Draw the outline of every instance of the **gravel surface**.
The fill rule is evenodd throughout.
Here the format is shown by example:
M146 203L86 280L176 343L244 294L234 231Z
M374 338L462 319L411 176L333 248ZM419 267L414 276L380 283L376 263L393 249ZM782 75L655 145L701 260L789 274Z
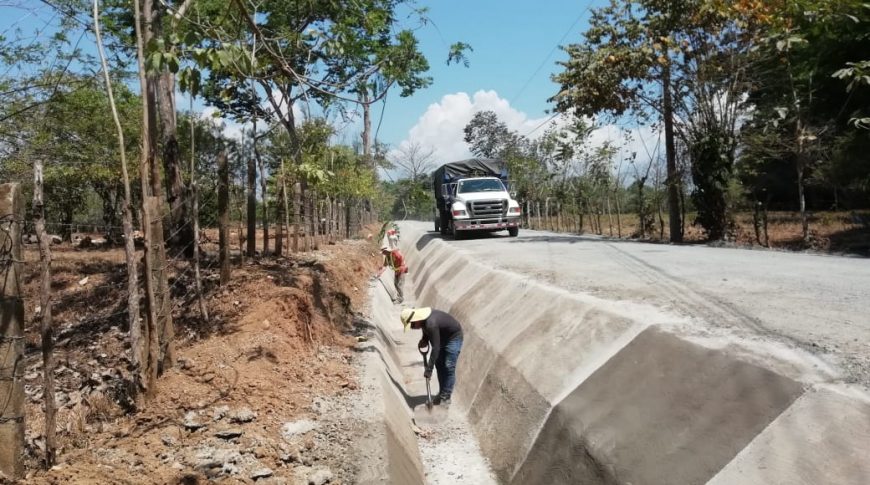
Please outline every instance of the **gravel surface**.
M810 352L842 368L841 382L870 386L870 301L867 297L870 286L870 259L777 251L714 247L701 245L677 246L644 243L591 236L574 236L522 229L518 238L509 238L505 233L483 234L474 239L446 242L482 263L520 274L544 283L608 300L627 301L652 305L668 313L688 318L700 327L725 331L751 339L775 340L790 347ZM428 232L430 223L405 223Z

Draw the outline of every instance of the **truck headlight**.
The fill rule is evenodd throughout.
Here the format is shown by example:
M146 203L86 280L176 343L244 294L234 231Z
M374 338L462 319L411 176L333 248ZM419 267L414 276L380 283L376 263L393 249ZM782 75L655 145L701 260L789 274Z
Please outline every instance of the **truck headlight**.
M452 210L452 215L455 216L459 216L463 217L467 215L467 212L464 210Z
M514 214L518 215L521 214L521 209L518 205L517 207L510 207L508 211L509 214Z

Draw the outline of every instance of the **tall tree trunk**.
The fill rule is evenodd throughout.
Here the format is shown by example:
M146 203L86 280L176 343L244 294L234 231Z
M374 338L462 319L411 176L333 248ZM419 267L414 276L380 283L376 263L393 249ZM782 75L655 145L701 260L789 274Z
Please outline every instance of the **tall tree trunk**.
M145 78L144 83L140 81L143 93L147 93L142 102L148 99L143 108L147 113L147 120L142 120L147 122L149 150L148 178L142 179L150 181L151 195L163 201L162 179L159 165L154 161L158 148L157 130L158 116L158 98L159 74L146 71L143 63L140 67ZM161 8L154 9L154 2L146 0L142 4L142 15L143 23L141 27L143 46L149 46L154 39L160 38L161 30L162 12ZM153 214L152 217L161 217L163 214Z
M172 323L170 299L166 266L166 251L164 243L163 210L164 198L160 166L153 160L157 151L157 111L160 95L160 74L145 72L146 81L142 91L148 94L145 109L148 113L147 123L149 148L148 166L153 200L143 199L144 206L150 209L148 230L153 231L150 240L150 249L154 254L150 266L146 265L146 269L152 276L153 282L151 295L157 299L150 302L157 319L154 327L157 335L152 335L152 342L156 342L150 352L155 356L154 365L158 374L173 364L173 339L174 329ZM162 21L164 8L153 9L154 5L150 0L143 3L143 16L145 20L144 39L143 48L153 40L162 37Z
M254 257L256 250L256 160L252 157L248 157L247 164L247 248L246 246L248 257Z
M293 184L294 200L294 215L293 246L293 251L297 253L300 249L299 244L299 237L300 231L304 230L304 227L302 219L303 215L303 196L301 186L299 182Z
M224 286L229 283L231 274L230 257L229 214L229 178L228 155L224 147L218 156L218 176L219 180L218 197L219 241L220 286Z
M316 191L308 191L305 195L304 203L306 228L305 230L306 236L306 246L307 250L311 250L315 249L316 241L314 210L314 200L316 196Z
M363 155L364 163L370 168L374 169L374 164L371 155L371 123L370 108L371 108L367 91L363 90L360 96L360 98L363 110L363 130L361 135L362 139Z
M265 164L259 152L255 138L254 147L254 152L257 162L259 173L261 194L262 198L262 216L263 238L263 253L264 257L268 255L270 246L269 239L269 225L270 227L268 211L268 180L266 174Z
M126 146L123 130L115 101L102 41L99 23L99 13L98 0L94 0L93 7L94 27L99 54L110 107L115 125L119 150L124 195L123 218L123 224L125 255L127 274L127 295L128 329L130 337L133 387L137 393L142 389L142 383L146 381L146 377L143 373L144 369L145 351L142 338L142 323L140 319L140 309L138 275L138 268L133 231L133 208L132 193L126 155Z
M44 411L45 455L44 466L47 470L54 465L56 452L56 413L53 351L54 347L54 341L52 325L51 276L51 264L52 258L49 239L45 229L45 219L43 197L43 168L41 159L37 158L34 162L34 182L33 209L35 228L39 243L41 270L40 310L41 316L41 333L43 364L43 386Z
M606 196L606 207L609 225L609 236L613 238L613 217L612 213L610 197L609 192Z
M276 216L277 222L276 227L275 250L275 256L282 256L284 248L284 230L285 226L284 224L285 204L284 206L285 196L283 182L279 182L278 192L279 201L276 205Z
M646 234L646 215L644 193L644 187L645 179L637 180L638 192L638 214L639 222L640 238L644 238Z
M809 231L808 216L806 210L805 187L804 176L805 178L806 156L804 142L804 128L800 118L796 124L796 135L797 151L795 159L795 166L797 178L797 183L802 231L802 239L804 243L809 243Z
M208 322L209 318L207 307L205 301L202 285L200 262L200 241L199 212L199 199L197 175L196 169L195 134L195 124L191 121L191 154L189 170L190 177L191 209L191 217L193 225L193 259L195 286L196 290L200 314L203 321ZM190 113L193 114L193 93L190 97Z
M21 278L23 262L21 247L22 226L24 214L21 190L19 184L1 184L0 189L0 217L3 221L3 229L0 233L0 298L3 303L0 307L0 400L3 404L0 408L0 473L14 479L19 478L23 470L22 458L25 440L25 413L24 370L22 365L24 356L24 306L21 293L22 283Z
M189 257L193 255L193 231L189 219L189 212L187 190L184 183L179 156L179 148L177 138L177 122L175 96L175 77L170 71L162 71L159 76L159 85L158 108L160 115L161 138L163 146L163 164L166 181L167 197L170 209L170 226L169 244L176 252L182 252Z
M680 215L679 197L680 183L679 176L676 165L676 155L674 139L673 113L670 64L665 62L662 74L663 96L663 114L665 129L665 140L667 175L667 182L670 238L670 242L682 242L682 223Z
M143 18L147 24L151 19L151 6L149 1L145 1L143 6L140 10L139 0L134 0L134 10L140 90L143 104L140 149L140 172L142 199L142 213L141 222L145 243L145 287L146 319L142 334L142 374L145 378L140 383L144 391L144 398L151 399L156 391L157 366L156 361L156 350L154 343L158 323L155 293L154 269L156 261L152 231L152 217L159 217L159 212L153 215L149 201L155 186L148 180L152 177L154 164L153 135L154 114L153 91L149 86L149 81L146 71L144 57L144 46L151 34L142 28ZM159 178L158 176L157 187L159 194Z

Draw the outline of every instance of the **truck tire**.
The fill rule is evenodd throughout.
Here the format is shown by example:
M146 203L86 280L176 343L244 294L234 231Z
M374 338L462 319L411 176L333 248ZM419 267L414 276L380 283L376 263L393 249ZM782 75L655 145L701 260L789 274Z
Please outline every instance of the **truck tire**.
M465 236L463 232L457 230L453 221L451 219L450 224L450 226L449 231L452 236L454 240L462 240Z
M509 227L508 230L509 237L516 237L518 236L519 228L517 227Z
M439 220L440 229L440 233L442 236L446 236L449 234L450 224L450 218L446 216L446 212L442 211Z

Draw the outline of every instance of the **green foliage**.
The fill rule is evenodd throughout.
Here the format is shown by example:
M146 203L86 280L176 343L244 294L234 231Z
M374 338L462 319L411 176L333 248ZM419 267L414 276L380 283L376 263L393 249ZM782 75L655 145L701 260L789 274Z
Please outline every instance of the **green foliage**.
M381 218L388 219L403 220L407 219L418 220L431 220L433 216L433 209L436 205L432 189L431 178L425 177L420 180L403 179L393 182L382 182L380 188L388 199L388 203L383 206L381 212Z
M709 238L715 240L721 239L725 236L727 228L727 214L726 197L729 187L732 165L730 156L727 152L729 145L727 134L708 131L692 141L692 145L688 148L692 154L692 176L694 184L692 198L698 212L696 222L706 230Z
M868 132L862 129L870 96L866 78L866 53L870 51L870 11L863 2L856 0L829 2L817 0L790 0L769 5L761 14L766 15L766 32L755 55L756 59L748 75L756 81L748 92L749 100L755 108L743 131L744 148L740 161L741 177L752 195L777 207L795 209L798 199L797 190L782 184L780 180L791 180L797 185L797 170L804 172L803 183L807 189L807 203L811 208L826 209L838 204L851 208L865 207L870 193L866 191L866 181L870 176L870 169L860 153L868 147Z
M448 54L447 65L454 63L462 63L464 67L468 68L470 65L470 61L468 58L468 53L473 51L472 45L462 42L456 42L450 46L449 52Z
M42 100L25 116L10 118L2 130L10 137L3 163L5 178L24 182L29 187L32 181L33 160L39 158L44 162L46 216L49 221L71 224L78 215L92 213L86 205L92 194L96 194L102 202L103 224L119 226L122 195L120 160L114 123L109 109L108 100L100 79L80 76L69 76L62 82L58 83L46 99ZM138 133L140 116L139 99L122 83L117 82L114 87L116 102L122 122L131 176L137 176ZM48 74L46 80L55 80L54 74Z

